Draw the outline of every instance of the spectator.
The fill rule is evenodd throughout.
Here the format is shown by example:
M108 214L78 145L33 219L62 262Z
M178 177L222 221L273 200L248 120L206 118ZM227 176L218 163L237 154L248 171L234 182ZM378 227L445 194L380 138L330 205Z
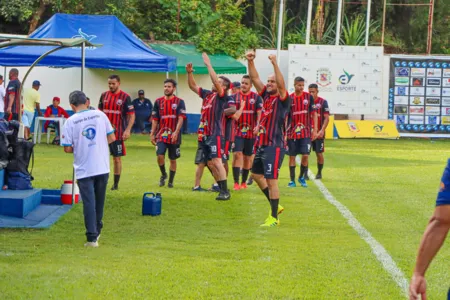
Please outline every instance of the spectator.
M240 92L241 88L241 83L238 81L234 82L232 84L232 94L238 94L236 93Z
M18 69L14 68L9 71L9 80L10 80L6 89L5 102L5 108L4 106L5 113L5 117L8 121L13 120L18 120L20 109L20 93L21 83L18 78L19 74Z
M150 100L146 98L145 99L145 94L143 90L139 90L138 94L140 98L133 100L133 104L135 112L136 118L134 126L133 132L138 133L145 133L145 123L147 122L151 123L151 114L153 106Z
M42 113L40 109L40 98L39 89L41 85L39 81L35 80L32 84L32 89L26 89L23 95L23 105L24 103L22 122L25 128L24 136L27 140L30 135L30 129L33 123L35 112L35 108L37 111L39 116L42 116Z
M86 97L87 102L86 103L89 110L96 110L96 108L92 106L91 105L90 98L88 97Z
M4 117L4 100L6 93L6 91L3 85L4 79L2 75L0 75L0 119Z
M63 108L59 106L60 102L60 98L58 97L54 97L53 100L53 104L47 107L47 108L44 115L46 117L60 117L69 118L68 114ZM48 128L52 128L54 129L56 133L56 137L54 141L55 144L59 144L59 125L57 121L48 121L44 124L44 128L46 132Z

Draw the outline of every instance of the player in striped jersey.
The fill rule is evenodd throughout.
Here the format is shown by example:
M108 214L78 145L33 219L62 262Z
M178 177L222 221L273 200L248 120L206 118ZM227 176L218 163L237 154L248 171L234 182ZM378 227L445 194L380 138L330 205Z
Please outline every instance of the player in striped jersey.
M120 77L117 75L110 75L108 81L109 91L103 93L100 98L98 108L106 114L112 125L115 130L116 140L115 142L110 144L110 150L113 157L114 165L114 184L111 190L117 190L122 168L121 156L126 156L126 151L124 141L130 137L131 129L135 121L134 108L130 96L120 89Z
M168 185L169 188L173 188L173 182L177 167L176 161L180 156L180 152L181 136L180 132L186 115L185 101L174 95L177 85L176 81L172 79L166 79L164 82L164 97L156 99L153 107L152 118L152 129L150 136L152 144L156 146L157 160L161 173L160 182L159 187L164 186L167 175L165 165L165 154L167 150L170 162L170 173Z
M269 59L274 68L274 75L269 76L266 86L261 80L254 64L255 52L248 52L246 56L248 63L249 74L256 89L264 101L261 119L259 126L259 134L256 154L252 166L252 177L269 201L271 207L269 215L262 227L271 227L279 225L278 215L284 210L279 204L279 194L278 177L279 173L285 153L284 132L285 126L285 122L290 106L290 100L286 88L284 79L277 63L276 55L270 55Z
M255 142L255 138L259 129L259 124L261 117L262 105L263 107L262 99L259 95L251 91L252 85L250 76L244 75L240 83L241 91L233 95L234 102L240 107L234 115L233 118L236 120L235 137L233 149L233 168L234 190L244 189L247 188L246 182L253 162L253 149ZM242 170L242 180L240 185L239 183L239 178L241 168Z
M218 77L215 72L212 66L209 58L207 54L203 52L203 60L207 68L211 78L213 86L211 91L203 89L196 84L193 74L194 70L192 64L185 66L188 73L188 83L191 90L200 96L203 100L200 125L199 129L203 134L202 146L204 155L208 158L208 164L212 170L215 178L220 188L220 192L215 200L229 200L231 196L228 190L226 172L222 162L223 149L222 138L224 135L224 129L222 124L224 111L229 99L228 92L230 88L231 81L226 77L222 76Z
M295 187L295 174L296 162L295 160L297 155L302 155L300 170L300 174L298 180L302 187L307 187L305 177L308 171L308 160L311 148L311 140L315 140L317 126L315 126L311 137L311 115L315 125L317 125L317 115L315 111L314 100L310 94L304 91L304 86L305 80L301 77L296 77L294 80L294 84L295 92L290 95L291 101L291 108L289 113L287 122L288 126L286 134L287 138L289 159L290 177L290 181L287 187Z
M325 150L324 142L326 129L329 123L329 115L330 113L328 103L326 100L318 96L318 84L310 84L309 87L309 92L314 100L318 120L317 123L317 138L312 142L312 146L313 150L316 154L317 158L318 171L316 175L316 179L322 179L322 172L324 164L324 158L323 154Z

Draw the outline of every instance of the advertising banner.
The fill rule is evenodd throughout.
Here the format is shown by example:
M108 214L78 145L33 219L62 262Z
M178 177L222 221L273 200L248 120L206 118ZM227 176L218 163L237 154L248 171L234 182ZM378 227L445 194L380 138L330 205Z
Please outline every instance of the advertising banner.
M362 120L364 121L356 120L342 120L336 121L335 119L334 124L338 134L339 138L364 138L387 139L395 139L399 138L399 133L397 129L394 121L376 121Z
M396 123L399 132L404 133L421 133L448 134L450 131L449 121L450 117L450 57L445 57L441 58L421 56L416 58L406 57L391 58L390 65L390 74L389 95L388 118Z

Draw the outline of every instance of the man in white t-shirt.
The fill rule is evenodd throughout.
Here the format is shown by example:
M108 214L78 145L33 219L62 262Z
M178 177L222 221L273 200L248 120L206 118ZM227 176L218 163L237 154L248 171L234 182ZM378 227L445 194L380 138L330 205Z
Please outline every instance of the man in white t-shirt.
M0 75L0 119L3 118L4 118L4 99L6 95L6 91L4 86L3 85L4 79L2 75Z
M70 94L69 99L71 107L76 113L68 119L64 125L62 139L62 143L65 153L74 153L74 169L83 202L83 208L85 223L87 240L86 247L98 247L98 241L103 225L102 221L106 190L110 170L109 153L109 144L115 141L114 131L109 120L105 114L98 110L88 110L86 95L80 91L75 91Z

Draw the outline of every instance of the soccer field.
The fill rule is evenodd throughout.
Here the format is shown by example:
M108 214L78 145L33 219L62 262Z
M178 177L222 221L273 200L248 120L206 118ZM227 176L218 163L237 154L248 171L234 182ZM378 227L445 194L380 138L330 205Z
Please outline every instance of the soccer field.
M48 230L0 230L0 299L7 299L223 299L404 299L405 295L365 242L335 207L329 203L311 180L308 188L288 188L288 159L284 161L280 179L281 193L280 202L286 209L280 217L281 225L275 228L260 228L269 211L268 202L254 184L244 191L233 192L231 201L219 202L212 193L196 193L191 191L194 181L196 140L194 136L184 136L174 189L158 188L159 175L154 148L146 136L133 136L127 145L128 156L124 160L124 170L118 191L112 192L108 189L103 230L99 248L83 248L85 238L81 203L73 209ZM323 183L334 197L351 211L353 215L387 251L409 282L420 238L433 211L440 178L448 157L449 141L407 140L390 141L360 140L336 140L326 142L325 165ZM64 180L72 176L72 156L64 153L62 148L42 144L35 147L34 187L59 188ZM430 299L444 299L448 290L450 262L450 247L447 241L427 273ZM151 191L163 193L163 214L158 217L141 217L142 193ZM202 186L207 188L212 182L210 173L205 173ZM310 168L316 172L315 156L311 155ZM232 188L231 173L227 184Z

